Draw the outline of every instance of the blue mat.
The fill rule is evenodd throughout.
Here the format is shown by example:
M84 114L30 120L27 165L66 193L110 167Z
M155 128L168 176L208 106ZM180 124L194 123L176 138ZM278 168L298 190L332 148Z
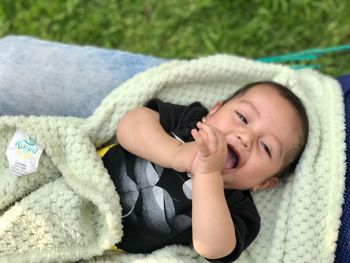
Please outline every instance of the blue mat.
M343 210L341 220L341 226L339 231L335 262L338 263L346 263L350 262L350 165L348 164L346 171L346 182L345 180L346 189L344 195L344 199ZM347 163L349 164L350 157L350 103L350 75L340 77L336 79L341 83L344 95L345 110L346 124L346 147Z

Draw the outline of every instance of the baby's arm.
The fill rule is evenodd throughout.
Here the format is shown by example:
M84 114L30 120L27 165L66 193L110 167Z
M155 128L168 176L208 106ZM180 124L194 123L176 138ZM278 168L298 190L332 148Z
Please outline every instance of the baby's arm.
M159 121L159 113L146 107L139 107L129 112L118 121L116 134L118 141L125 149L134 154L166 168L172 168L180 172L189 171L196 151L195 143L182 143L165 132Z
M197 154L193 162L192 169L193 180L192 183L192 216L193 238L193 244L196 251L201 255L207 258L212 259L224 257L232 252L236 245L236 241L234 225L227 204L224 193L223 178L221 174L222 169L227 157L227 147L226 140L223 134L217 129L204 123L198 123L199 131L192 129L192 135L196 141L197 149Z

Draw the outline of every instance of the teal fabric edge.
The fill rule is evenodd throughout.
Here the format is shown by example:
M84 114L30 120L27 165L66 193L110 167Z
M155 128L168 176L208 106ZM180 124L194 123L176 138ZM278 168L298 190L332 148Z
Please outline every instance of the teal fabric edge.
M304 62L308 62L313 60L317 60L320 57L326 55L335 55L347 53L350 53L350 43L345 45L340 45L332 47L322 48L314 48L299 52L295 52L287 54L274 56L265 57L257 58L256 60L261 62L268 63L284 63L289 62L293 63ZM291 64L290 67L294 69L303 69L307 68L316 69L320 69L321 65L313 63L314 64Z

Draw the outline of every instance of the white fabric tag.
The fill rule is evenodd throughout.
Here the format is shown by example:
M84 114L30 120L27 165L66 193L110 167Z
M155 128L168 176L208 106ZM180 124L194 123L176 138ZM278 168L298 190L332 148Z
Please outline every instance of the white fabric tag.
M6 153L7 158L9 163L10 169L15 176L21 176L35 172L37 170L40 157L44 149L38 145L35 140L34 140L23 132L17 129L7 148Z

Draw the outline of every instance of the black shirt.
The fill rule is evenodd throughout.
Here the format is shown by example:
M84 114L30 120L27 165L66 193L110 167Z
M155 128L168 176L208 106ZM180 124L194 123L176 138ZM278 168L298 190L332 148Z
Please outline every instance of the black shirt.
M116 245L125 251L137 253L147 253L168 245L174 244L191 245L192 241L191 213L192 207L191 195L192 191L191 178L185 173L181 173L172 169L164 168L138 157L122 148L119 144L108 150L102 159L115 185L121 201L123 217L123 236L121 242ZM260 218L249 191L225 190L225 195L235 228L236 240L236 249L228 256L219 260L219 262L233 262L241 253L256 237L260 228ZM147 107L159 112L161 126L172 136L176 136L185 142L192 141L191 130L196 127L196 123L209 112L198 101L187 106L177 105L163 102L157 98L147 102Z

